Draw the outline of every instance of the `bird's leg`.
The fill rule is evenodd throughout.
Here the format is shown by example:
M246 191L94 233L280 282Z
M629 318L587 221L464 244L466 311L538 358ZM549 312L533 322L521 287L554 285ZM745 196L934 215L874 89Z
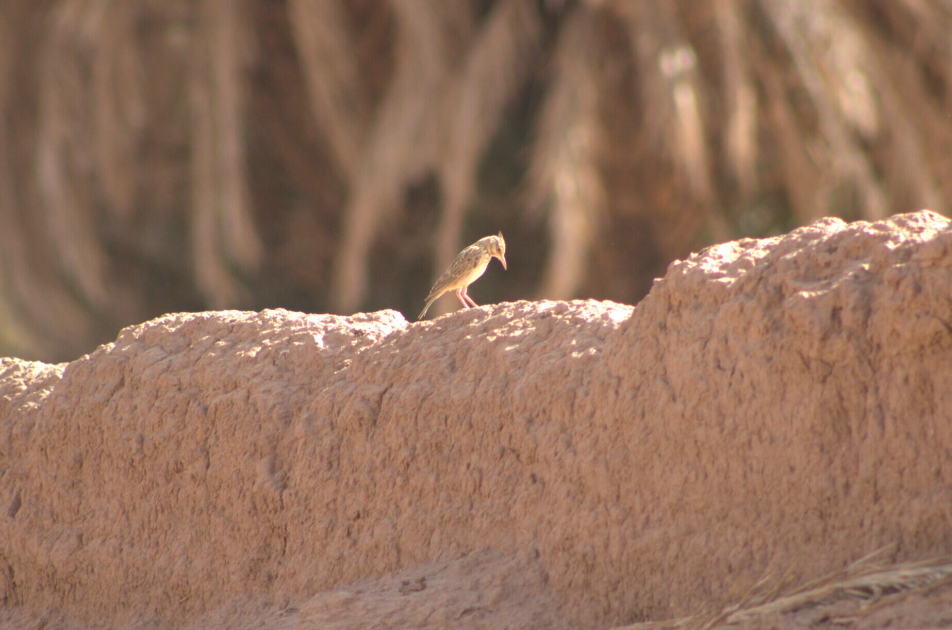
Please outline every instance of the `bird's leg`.
M472 299L469 295L468 297L467 288L469 287L466 287L462 288L462 297L466 299L472 307L477 307L478 305Z
M459 288L455 291L457 296L464 307L465 308L470 308L469 304L464 300L465 290L464 288Z

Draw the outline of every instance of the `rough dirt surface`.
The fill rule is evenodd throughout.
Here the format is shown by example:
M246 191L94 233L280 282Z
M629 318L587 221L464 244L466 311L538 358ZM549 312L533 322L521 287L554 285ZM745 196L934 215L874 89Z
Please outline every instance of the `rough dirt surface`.
M8 359L0 360L0 624L11 626L354 628L363 627L599 627L686 614L728 603L769 571L803 581L829 572L890 543L896 560L952 553L952 230L947 219L924 211L872 224L827 219L782 237L726 243L674 264L637 308L602 302L520 302L486 306L411 325L393 311L342 317L274 311L177 314L123 330L116 341L72 363L53 366Z

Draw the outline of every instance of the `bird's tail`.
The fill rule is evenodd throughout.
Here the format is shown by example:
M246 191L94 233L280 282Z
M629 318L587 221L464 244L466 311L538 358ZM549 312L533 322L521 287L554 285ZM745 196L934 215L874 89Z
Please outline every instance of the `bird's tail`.
M426 302L424 309L421 312L418 317L418 320L422 320L424 317L427 311L432 304L435 300L434 298L434 300L430 300Z

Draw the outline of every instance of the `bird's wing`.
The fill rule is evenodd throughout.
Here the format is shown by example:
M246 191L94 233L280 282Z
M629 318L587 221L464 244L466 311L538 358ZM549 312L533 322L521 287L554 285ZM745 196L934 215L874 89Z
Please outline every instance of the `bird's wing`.
M483 252L481 248L475 245L471 245L460 252L447 269L438 279L431 290L427 299L438 296L449 289L456 288L456 283L467 275L467 272L478 266L479 262L482 257Z

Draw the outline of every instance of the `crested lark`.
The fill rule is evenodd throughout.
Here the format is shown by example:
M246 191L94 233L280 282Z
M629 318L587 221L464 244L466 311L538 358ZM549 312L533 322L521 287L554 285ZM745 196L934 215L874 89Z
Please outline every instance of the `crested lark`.
M467 294L467 287L481 276L493 257L497 257L506 270L505 249L505 242L501 233L497 236L491 236L485 237L461 251L456 257L446 271L437 280L426 299L426 305L417 319L422 319L431 305L444 293L455 289L457 296L465 308L478 306Z

